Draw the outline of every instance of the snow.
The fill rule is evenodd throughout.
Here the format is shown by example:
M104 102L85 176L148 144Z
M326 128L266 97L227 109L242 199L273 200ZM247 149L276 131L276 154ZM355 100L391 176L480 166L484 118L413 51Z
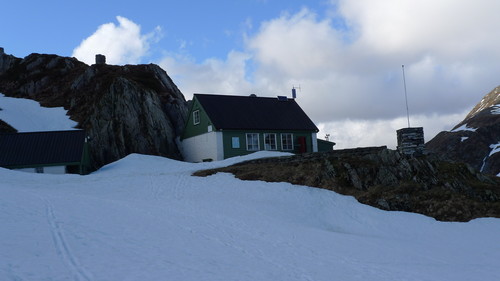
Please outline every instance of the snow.
M470 137L461 137L461 142L463 142L469 138Z
M64 130L72 130L77 124L77 122L70 120L65 109L61 107L49 108L41 107L39 103L35 101L27 99L7 97L0 93L0 120L4 121L16 129L20 132L47 131Z
M500 152L500 142L496 144L492 144L489 146L492 150L491 149L489 156L487 157L489 157L498 152Z
M491 114L496 114L494 115L499 114L500 114L500 104L497 104L493 106L492 109Z
M474 132L478 129L477 128L473 128L467 127L467 124L465 124L461 126L460 127L453 130L451 132L467 131L471 131Z
M204 178L190 176L196 170L223 166L247 159L285 154L260 152L251 155L217 162L192 164L158 157L133 154L88 176L32 174L0 169L0 280L289 280L500 280L500 220L493 218L477 219L467 223L439 222L421 215L401 212L386 212L358 203L355 199L329 191L284 183L269 183L258 181L241 181L228 174L221 173Z

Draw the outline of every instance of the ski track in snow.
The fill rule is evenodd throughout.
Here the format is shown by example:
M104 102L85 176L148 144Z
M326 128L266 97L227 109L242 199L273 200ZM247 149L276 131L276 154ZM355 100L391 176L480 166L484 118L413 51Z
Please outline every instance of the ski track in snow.
M0 170L0 222L5 228L0 228L0 260L5 256L8 263L0 263L0 280L100 281L179 280L316 280L500 280L500 250L496 233L500 231L499 221L495 219L481 219L466 223L441 223L419 215L396 212L384 212L358 203L355 199L328 191L281 183L267 183L259 181L240 181L232 175L221 173L204 178L191 176L193 171L229 164L235 160L217 163L189 164L156 157L132 155L88 176L60 175L42 175Z
M49 200L45 198L42 198L45 204L46 208L46 214L48 222L49 223L52 236L57 253L73 274L76 281L91 281L92 279L89 274L80 264L77 258L73 253L66 240L63 229L61 225L58 221L56 216L54 212L53 206Z

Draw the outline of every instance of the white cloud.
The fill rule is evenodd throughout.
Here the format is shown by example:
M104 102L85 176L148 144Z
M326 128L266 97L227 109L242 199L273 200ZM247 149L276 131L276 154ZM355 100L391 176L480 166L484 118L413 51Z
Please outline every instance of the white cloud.
M374 50L381 53L397 53L417 55L422 52L433 52L454 60L457 55L469 54L477 50L492 50L496 44L489 45L485 42L498 42L498 36L492 37L498 30L498 11L500 7L500 2L493 0L479 0L475 1L461 0L442 0L438 1L428 0L381 0L377 1L363 0L352 1L346 0L331 1L336 3L342 15L356 32L358 36L357 43L363 46L369 46Z
M228 55L225 61L214 58L210 58L199 64L192 58L187 55L175 54L171 54L163 59L159 64L163 69L168 71L187 99L191 99L193 93L213 93L238 95L245 94L252 90L252 87L245 77L246 73L246 61L251 58L249 55L241 52L232 51Z
M141 27L125 17L117 16L118 25L111 23L107 23L99 26L96 32L81 42L81 43L73 52L73 56L89 65L95 63L95 54L102 54L106 56L106 62L109 64L135 64L139 63L142 57L146 55L149 49L150 43L157 41L162 30L158 26L153 32L146 34L141 34Z
M335 28L332 18L318 19L317 15L306 9L294 15L284 15L263 24L256 35L248 39L248 44L254 54L258 66L255 79L264 83L277 84L284 88L291 88L290 81L300 81L305 93L300 101L309 112L313 112L312 118L320 122L336 119L352 118L365 119L395 118L405 113L401 65L406 65L410 110L415 114L452 113L469 107L498 83L496 75L500 70L499 66L492 65L489 61L500 59L500 51L488 43L487 38L492 42L499 40L496 35L499 25L492 20L471 22L464 11L471 10L473 20L482 11L491 18L499 4L488 1L467 2L465 7L456 1L434 5L435 1L338 1L336 17L341 16L351 29Z
M321 16L306 8L295 14L283 14L276 18L262 23L254 34L244 34L246 49L230 52L225 60L208 59L198 64L186 54L170 54L160 63L171 75L188 99L196 92L207 92L243 95L253 93L268 96L288 94L292 86L300 84L302 88L297 101L316 123L320 124L321 133L330 133L340 147L349 147L386 144L395 148L395 131L406 126L406 113L401 65L405 64L405 69L410 113L414 126L424 126L427 141L441 130L449 129L462 120L467 112L487 93L499 84L500 62L499 36L500 24L496 15L500 9L500 2L495 0L444 0L440 1L428 0L415 1L411 0L356 0L331 0L331 10Z
M407 127L407 116L391 119L361 120L355 120L347 118L318 124L319 129L318 138L324 139L326 134L330 134L330 140L336 142L336 149L370 146L381 146L385 145L394 150L397 145L396 130ZM438 133L442 131L448 131L463 119L467 112L466 110L459 113L449 114L416 115L410 117L410 125L413 127L423 127L425 140L426 142L433 138Z

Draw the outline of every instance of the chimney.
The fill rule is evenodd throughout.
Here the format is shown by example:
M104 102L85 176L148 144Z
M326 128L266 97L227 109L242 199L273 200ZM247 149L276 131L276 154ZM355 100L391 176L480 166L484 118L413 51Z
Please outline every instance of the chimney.
M96 54L95 59L95 63L99 65L103 65L106 64L106 57L104 55L100 54Z
M295 99L296 99L296 90L293 86L292 91L292 98Z

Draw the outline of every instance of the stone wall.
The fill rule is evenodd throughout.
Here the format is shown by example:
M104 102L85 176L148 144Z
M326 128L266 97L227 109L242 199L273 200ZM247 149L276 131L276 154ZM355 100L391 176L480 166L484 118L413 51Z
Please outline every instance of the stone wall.
M422 127L414 127L412 128L405 128L397 130L397 150L401 153L407 155L420 155L425 153L425 149L424 134Z

